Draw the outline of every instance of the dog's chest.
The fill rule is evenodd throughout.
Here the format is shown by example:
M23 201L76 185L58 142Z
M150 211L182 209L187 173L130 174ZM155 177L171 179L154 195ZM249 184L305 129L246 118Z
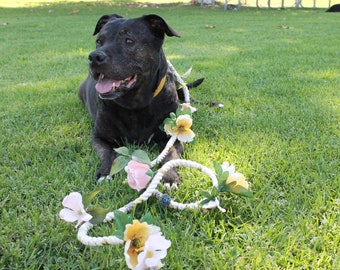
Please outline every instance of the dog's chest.
M98 115L96 123L96 131L102 133L100 137L105 137L106 140L114 142L119 141L125 141L137 143L141 143L148 142L153 133L159 132L159 126L162 122L165 117L166 116L158 115L154 113L148 109L134 110L127 110L120 108L113 109L115 110L110 109L105 111L101 111Z

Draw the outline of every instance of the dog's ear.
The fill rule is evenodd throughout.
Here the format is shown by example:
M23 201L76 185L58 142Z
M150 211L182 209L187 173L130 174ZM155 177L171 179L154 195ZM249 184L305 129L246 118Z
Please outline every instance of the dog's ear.
M100 32L100 31L105 24L112 18L123 18L123 17L117 14L109 14L107 15L103 15L98 21L95 28L93 35L95 35Z
M173 36L180 37L180 34L171 28L164 20L164 19L157 15L152 14L148 15L143 16L143 19L147 21L149 24L152 30L158 38L164 39L164 34L166 34L168 36Z

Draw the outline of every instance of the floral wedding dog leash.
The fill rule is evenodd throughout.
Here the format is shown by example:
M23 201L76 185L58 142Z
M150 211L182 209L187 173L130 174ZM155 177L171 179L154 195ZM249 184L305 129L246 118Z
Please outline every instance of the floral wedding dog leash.
M150 214L146 214L140 221L127 214L138 204L148 200L152 195L158 199L161 206L182 210L187 209L201 209L205 210L216 208L225 213L217 197L223 193L233 193L250 199L253 195L249 188L249 184L242 173L235 171L235 167L227 162L220 164L214 163L214 170L191 160L177 159L168 161L154 173L151 169L162 162L176 140L184 142L191 142L196 134L191 130L192 122L191 114L197 110L190 105L189 91L183 80L178 74L170 62L168 62L170 68L184 92L185 101L175 113L171 113L169 118L163 120L164 132L171 137L166 146L157 158L151 161L143 150L135 150L131 154L127 147L121 147L114 150L119 154L112 167L110 176L124 169L127 173L127 179L129 186L139 192L145 190L136 199L115 211L111 212L107 209L98 208L90 210L85 210L97 194L98 190L86 195L74 191L63 199L62 204L65 208L60 211L59 217L67 222L77 222L77 239L85 245L91 246L114 245L124 245L124 255L128 268L137 270L150 269L160 269L163 265L161 260L167 256L167 249L171 246L171 242L162 235L158 226L152 225L153 219ZM165 174L174 167L186 167L199 170L211 179L212 187L210 191L202 191L201 195L205 198L199 201L188 203L182 203L172 200L170 195L161 193L157 188ZM95 225L104 222L109 222L114 220L116 227L116 232L113 236L92 237L87 234ZM186 74L190 74L191 68ZM100 181L106 180L102 177Z

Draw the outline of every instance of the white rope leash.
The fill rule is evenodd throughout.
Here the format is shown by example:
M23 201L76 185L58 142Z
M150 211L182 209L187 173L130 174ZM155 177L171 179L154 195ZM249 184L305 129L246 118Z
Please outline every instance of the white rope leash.
M188 209L200 209L200 201L188 203L182 203L174 201L167 195L160 192L157 188L165 174L170 170L176 167L185 167L197 169L208 176L211 180L213 186L218 187L218 181L215 172L208 168L196 162L189 160L175 159L167 162L159 169L152 179L146 190L136 199L117 210L125 213L130 211L138 204L148 200L151 196L155 196L163 205L172 208L181 210ZM86 222L79 227L77 235L78 240L85 245L91 246L114 245L120 245L124 243L124 241L115 236L110 236L94 237L88 236L88 232L95 226L89 222ZM176 141L178 136L172 135L165 147L158 157L151 162L151 168L162 162ZM170 61L168 61L169 68L174 75L177 81L183 88L185 102L190 104L190 97L188 88L183 80L172 65ZM114 220L114 212L108 212L103 222L108 222ZM102 178L101 181L106 178Z
M171 71L174 75L177 82L183 87L184 99L185 103L190 103L190 97L189 90L186 84L181 77L177 72L176 70L169 60L167 60L168 65Z
M158 171L147 188L138 198L117 210L124 212L128 212L138 204L143 202L149 199L153 195L159 199L160 199L165 195L156 189L158 185L166 172L167 173L170 169L177 167L187 167L197 169L207 175L212 181L213 186L218 187L218 181L214 172L210 169L194 161L188 160L174 159L176 160L171 160L164 164ZM85 245L91 246L112 245L116 245L123 244L124 241L114 236L92 237L88 235L89 230L95 227L89 221L79 227L77 238L81 242ZM181 210L188 209L199 209L200 205L200 201L195 202L191 203L180 203L173 200L169 198L170 200L167 204L169 207ZM109 212L104 220L105 223L114 219L114 212Z

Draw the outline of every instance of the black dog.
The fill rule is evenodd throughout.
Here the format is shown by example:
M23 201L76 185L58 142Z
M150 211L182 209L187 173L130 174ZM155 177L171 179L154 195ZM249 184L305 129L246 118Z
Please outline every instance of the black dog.
M174 77L168 68L167 61L163 52L162 47L165 35L170 36L181 37L178 33L169 27L163 19L156 15L148 15L132 19L127 19L115 14L102 16L98 21L93 35L98 34L96 42L96 50L89 54L89 77L79 86L79 96L88 110L94 122L94 131L92 143L102 160L100 168L96 174L96 180L109 175L111 167L116 157L116 153L113 149L127 142L134 143L142 143L154 140L162 150L169 138L158 127L170 113L176 111L179 101ZM167 156L165 161L176 158L183 152L183 145L178 140ZM164 181L171 183L179 181L178 173L173 169L164 177Z
M336 4L330 7L330 8L325 11L327 12L340 12L340 4Z

